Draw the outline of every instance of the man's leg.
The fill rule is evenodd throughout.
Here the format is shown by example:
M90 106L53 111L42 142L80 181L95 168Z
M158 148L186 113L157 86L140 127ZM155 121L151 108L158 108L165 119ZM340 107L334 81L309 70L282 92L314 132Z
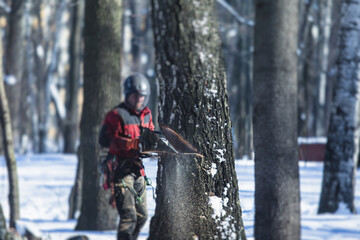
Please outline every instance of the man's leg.
M136 228L135 229L133 235L133 239L137 239L138 236L142 227L143 227L146 222L148 215L147 203L146 194L146 188L144 180L144 177L141 176L135 180L134 186L137 192L141 194L141 201L136 204L137 218Z
M133 240L133 234L135 230L137 222L136 207L135 199L134 195L132 191L126 187L122 186L122 182L120 182L120 186L117 186L116 191L116 205L120 216L120 220L118 229L117 240ZM126 186L134 186L134 176L128 175L124 177L124 182Z

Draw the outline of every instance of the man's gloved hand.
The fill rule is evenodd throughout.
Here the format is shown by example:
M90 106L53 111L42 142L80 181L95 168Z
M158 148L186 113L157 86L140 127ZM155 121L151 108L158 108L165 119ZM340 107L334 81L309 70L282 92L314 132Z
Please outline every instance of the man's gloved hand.
M140 141L142 149L141 148L141 152L144 151L150 151L156 149L158 141L159 140L157 134L147 128L141 128L141 141Z

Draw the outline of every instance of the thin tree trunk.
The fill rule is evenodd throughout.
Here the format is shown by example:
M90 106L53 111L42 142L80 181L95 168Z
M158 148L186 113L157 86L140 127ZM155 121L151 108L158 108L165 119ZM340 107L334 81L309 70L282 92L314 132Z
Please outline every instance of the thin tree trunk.
M2 206L0 203L0 240L5 240L6 233L7 231L6 226L6 222L2 208Z
M356 167L357 163L359 148L359 127L360 81L358 77L360 72L360 61L358 54L360 47L360 31L358 27L360 24L360 0L343 1L341 5L341 16L340 31L338 37L338 49L339 53L337 61L337 83L334 89L333 103L328 134L328 139L326 147L321 196L318 213L335 212L342 203L352 212L356 211L354 203Z
M47 152L47 141L48 141L47 137L49 129L50 106L51 100L51 91L50 89L53 84L53 79L57 70L59 54L60 46L59 48L60 40L60 35L62 26L61 19L65 10L66 4L66 0L61 0L56 4L60 4L56 11L55 26L55 31L52 37L53 42L51 52L51 60L46 72L44 81L45 83L45 87L43 90L45 91L44 96L44 108L39 111L43 111L43 117L40 123L42 127L40 133L40 152Z
M26 59L27 77L26 75L27 82L27 86L29 98L29 104L28 111L30 112L29 117L31 124L31 135L30 133L32 144L32 150L35 152L39 152L40 147L39 132L39 115L37 110L36 83L34 73L34 46L32 42L32 27L31 23L32 19L31 12L32 5L31 1L28 0L25 13L26 17L26 29L25 33L26 41Z
M331 109L333 98L332 100L333 95L334 87L336 80L337 73L336 63L338 56L338 47L337 49L338 41L338 35L340 27L340 21L341 15L339 10L341 5L342 0L332 0L331 18L332 20L330 37L329 42L329 48L327 72L326 81L327 82L326 87L326 96L325 117L326 121L325 125L326 129L326 137L329 128L330 122Z
M81 208L82 196L82 182L83 177L84 161L81 154L82 150L80 145L78 148L77 156L78 158L77 169L76 173L74 186L72 187L71 192L69 198L69 212L68 217L69 219L73 219L77 217L77 213L79 212Z
M68 78L67 89L67 102L66 106L67 110L64 132L64 153L74 153L76 149L76 143L78 136L78 93L80 82L81 75L80 75L82 40L82 30L84 11L84 1L73 0L73 16L71 29L70 46L70 69Z
M9 194L10 216L10 227L15 227L17 221L20 217L19 191L18 183L18 179L15 155L14 150L13 139L10 114L8 106L8 103L5 91L2 72L2 58L0 58L0 119L2 132L3 144L5 155L8 172L9 188ZM2 47L0 47L0 56L2 56ZM2 46L2 42L0 39L0 46Z
M13 128L14 138L14 145L19 146L20 141L19 128L19 124L21 120L20 114L21 94L21 86L23 71L24 49L24 12L25 0L11 0L11 11L9 17L9 30L6 50L5 54L6 58L5 67L5 73L7 78L14 78L15 84L6 86L6 90L10 106L10 113L12 117Z
M330 34L332 22L331 14L332 6L332 0L321 0L320 31L321 29L320 40L319 38L320 44L319 59L320 63L319 74L319 99L318 99L320 110L319 116L318 129L317 136L326 136L327 131L326 126L327 126L326 122L326 100L327 78L329 58L329 54L330 48L329 49L330 41Z
M254 54L254 103L253 107L254 111L253 121L254 126L255 164L255 224L254 235L257 240L283 240L287 239L296 240L300 239L300 202L298 156L297 131L297 58L296 54L297 46L298 6L297 1L279 0L268 1L264 0L257 0L255 5L256 15Z

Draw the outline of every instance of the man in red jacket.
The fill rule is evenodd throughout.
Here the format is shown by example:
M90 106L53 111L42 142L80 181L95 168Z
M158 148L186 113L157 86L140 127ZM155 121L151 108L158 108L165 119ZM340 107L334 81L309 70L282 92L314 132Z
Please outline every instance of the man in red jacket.
M107 164L111 170L107 183L110 187L112 192L112 198L111 203L116 206L120 216L117 240L132 239L136 239L147 218L146 187L144 178L145 174L143 165L139 154L141 150L140 142L141 132L141 128L147 128L154 131L151 112L146 106L150 93L150 88L149 83L145 76L139 73L135 73L126 78L124 82L125 101L108 112L104 120L100 133L99 142L102 147L108 147L109 151ZM105 184L104 189L109 187Z

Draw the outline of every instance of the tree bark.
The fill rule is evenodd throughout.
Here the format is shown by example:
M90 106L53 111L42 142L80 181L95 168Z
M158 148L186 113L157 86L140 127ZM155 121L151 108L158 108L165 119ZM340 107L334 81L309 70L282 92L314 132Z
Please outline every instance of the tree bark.
M81 207L82 197L82 181L83 183L82 177L83 179L84 160L82 159L81 150L81 146L79 146L77 154L78 159L77 168L74 186L72 187L71 192L69 198L69 212L68 217L69 219L73 219L77 217L77 212L80 211Z
M11 123L11 119L6 95L4 85L2 71L2 58L0 58L0 121L2 132L3 145L6 161L8 171L9 189L10 221L10 227L16 227L16 222L20 217L19 194L18 179L15 155L14 150L12 130ZM0 56L2 56L2 47L0 47ZM2 46L2 42L0 39L0 46Z
M82 49L82 30L84 11L84 1L77 1L73 1L74 6L72 10L73 17L72 21L70 43L70 69L68 78L67 89L67 105L66 103L67 111L64 132L64 153L75 153L76 149L76 143L78 135L78 93L80 82L81 77L80 72Z
M0 238L1 240L5 240L5 238L7 230L6 226L6 222L2 208L2 206L0 203Z
M24 18L25 0L11 0L11 11L9 17L9 28L6 51L5 54L6 58L5 67L5 73L7 78L11 77L15 79L15 83L12 85L7 85L6 90L9 99L10 115L12 116L14 139L14 144L18 146L20 142L19 129L19 124L21 120L20 116L21 92L21 86L23 71L24 49Z
M326 98L325 115L326 123L325 127L326 131L326 136L329 129L330 122L331 108L333 99L332 99L337 75L336 73L337 71L336 62L338 58L338 35L340 27L341 14L339 10L341 5L342 0L332 0L332 4L331 15L332 23L330 32L329 45L328 63L327 70L327 75L326 79L327 83L326 86Z
M354 1L342 1L341 6L341 16L340 29L338 37L337 82L334 90L332 110L330 118L330 124L328 134L328 139L326 147L321 197L318 212L321 213L329 212L333 213L338 209L341 202L352 212L356 211L354 203L356 166L357 164L359 148L359 106L360 102L359 98L360 84L359 76L360 68L360 61L358 55L360 48L360 31L358 26L360 25L360 0Z
M161 153L158 162L159 170L157 174L156 203L155 215L151 220L150 234L149 239L207 239L212 239L216 231L216 227L215 220L212 218L213 210L209 204L209 197L216 199L218 198L211 193L206 191L207 184L212 181L211 172L211 166L200 154L183 154Z
M300 239L300 203L297 135L297 103L296 99L297 89L297 58L296 54L298 30L298 1L275 0L271 1L257 0L255 5L256 13L254 56L254 113L253 117L254 129L255 161L255 224L254 235L257 240L263 240Z
M26 44L26 79L27 83L25 88L29 91L26 93L28 96L29 102L27 106L22 108L27 110L28 122L32 123L28 125L30 129L25 129L21 132L28 132L31 138L32 144L32 150L35 152L39 152L40 147L39 132L39 115L37 109L37 93L36 91L37 87L35 79L34 72L36 68L34 70L35 61L34 46L32 38L32 17L31 15L33 4L30 0L26 6L25 10L26 28L25 34ZM22 127L24 127L23 123Z
M214 8L214 1L190 1L186 2L174 0L172 1L152 0L154 36L156 51L156 70L160 85L159 112L159 122L169 126L196 147L204 157L207 164L212 165L213 181L206 184L206 192L212 192L221 199L222 214L216 217L217 232L214 238L227 239L246 239L245 235L239 198L237 181L234 163L233 147L226 84L226 78L221 55L220 39L218 31L218 25Z
M81 214L76 227L77 230L98 230L115 229L116 225L117 211L111 208L108 201L109 197L102 188L99 183L100 177L100 173L98 169L100 146L98 143L98 137L103 118L110 109L120 102L121 93L120 82L121 36L122 4L121 0L100 0L96 1L85 1L85 8L84 39L84 101L80 127L80 141L82 158L84 162L82 189L83 189L82 198Z

